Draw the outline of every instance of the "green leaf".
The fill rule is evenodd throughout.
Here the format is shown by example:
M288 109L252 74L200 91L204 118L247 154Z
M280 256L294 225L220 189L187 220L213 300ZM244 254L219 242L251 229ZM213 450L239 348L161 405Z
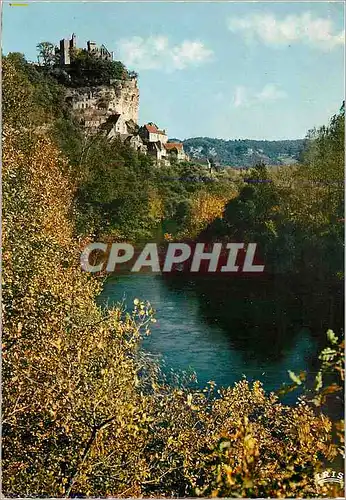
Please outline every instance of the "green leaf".
M338 342L338 338L333 331L334 330L329 329L327 332L327 337L330 343L334 345L336 345Z
M292 371L290 370L288 370L289 377L290 377L292 381L296 383L297 385L301 385L302 383L301 379Z

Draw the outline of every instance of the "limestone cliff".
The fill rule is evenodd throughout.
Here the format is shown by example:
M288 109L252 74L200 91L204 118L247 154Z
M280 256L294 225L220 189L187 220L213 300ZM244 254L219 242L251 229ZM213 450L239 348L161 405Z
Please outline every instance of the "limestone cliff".
M139 90L137 84L137 78L132 78L125 80L114 80L109 85L105 85L94 87L83 87L68 89L66 99L70 104L85 127L87 129L95 129L107 121L110 116L115 115L121 115L123 121L133 121L136 125L138 122L139 98Z

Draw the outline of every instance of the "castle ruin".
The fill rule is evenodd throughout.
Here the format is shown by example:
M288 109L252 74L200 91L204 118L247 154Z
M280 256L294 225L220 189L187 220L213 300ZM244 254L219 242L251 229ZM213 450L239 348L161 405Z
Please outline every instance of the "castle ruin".
M71 61L71 51L78 50L76 40L76 36L73 32L71 39L65 39L60 40L60 48L59 52L60 56L60 66L64 67L70 65ZM88 40L87 43L87 52L95 57L99 58L103 60L113 61L114 54L107 49L105 45L97 46L96 42Z

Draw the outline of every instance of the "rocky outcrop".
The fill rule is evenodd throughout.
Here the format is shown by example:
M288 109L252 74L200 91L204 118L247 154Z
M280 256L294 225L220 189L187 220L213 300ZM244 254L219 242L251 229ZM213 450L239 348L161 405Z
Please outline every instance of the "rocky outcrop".
M139 96L139 91L136 78L132 78L127 80L113 80L110 85L105 85L94 87L84 87L68 89L66 96L66 100L71 106L86 129L96 129L108 120L111 115L122 115L123 121L131 121L138 124Z

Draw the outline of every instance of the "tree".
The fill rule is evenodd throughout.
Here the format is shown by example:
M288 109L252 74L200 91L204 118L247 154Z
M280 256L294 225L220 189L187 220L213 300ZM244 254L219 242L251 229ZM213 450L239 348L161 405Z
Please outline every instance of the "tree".
M39 42L41 43L37 44L38 58L39 64L41 64L46 67L50 67L54 65L56 61L55 46L50 42Z
M86 49L71 52L71 63L68 70L69 74L71 77L71 84L75 86L92 85L109 85L111 80L124 80L128 78L128 73L123 63L119 61L112 61L104 60L90 53Z

